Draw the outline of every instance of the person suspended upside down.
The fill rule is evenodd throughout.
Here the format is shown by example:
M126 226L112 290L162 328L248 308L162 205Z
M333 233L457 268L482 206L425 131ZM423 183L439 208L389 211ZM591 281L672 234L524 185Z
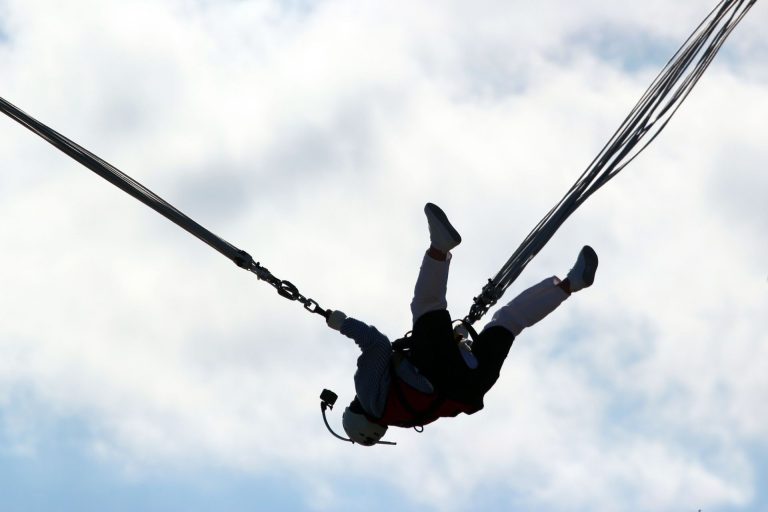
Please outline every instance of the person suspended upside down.
M514 340L526 328L531 327L553 311L573 293L592 285L598 264L597 254L590 246L584 246L566 278L549 277L523 292L497 311L472 344L456 336L447 308L446 291L452 249L460 244L461 238L440 207L428 202L424 209L428 223L431 244L423 258L412 301L413 329L406 350L395 350L388 338L376 329L337 310L327 316L327 325L354 340L361 350L354 378L356 397L344 411L342 419L343 428L353 443L370 446L380 443L389 426L408 428L424 426L442 417L454 417L461 413L473 414L484 408L483 397L494 385Z

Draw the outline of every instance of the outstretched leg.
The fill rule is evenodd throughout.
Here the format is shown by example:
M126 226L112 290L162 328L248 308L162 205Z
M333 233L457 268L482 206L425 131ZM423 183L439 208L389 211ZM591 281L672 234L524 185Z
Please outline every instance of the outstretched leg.
M587 246L580 252L578 260L566 279L561 281L556 277L548 278L526 290L496 312L491 321L480 334L472 346L472 350L480 364L465 392L468 402L482 407L482 397L488 392L498 379L501 369L516 336L520 334L524 328L532 326L553 311L573 293L592 284L597 266L597 257L593 250Z
M576 263L569 273L567 278L562 281L556 277L551 277L546 279L521 293L506 305L497 311L485 329L495 326L503 326L517 337L525 327L530 327L541 320L553 311L569 297L571 293L590 286L593 282L598 263L597 255L591 247L585 246L580 253Z
M507 304L498 310L493 316L491 321L486 325L485 330L495 326L502 326L517 336L521 333L524 328L532 326L553 311L571 295L560 285L564 283L554 276L542 281L524 291Z
M411 308L414 324L423 315L428 312L447 309L446 290L451 256L450 251L462 241L460 235L450 223L442 209L431 203L427 203L424 210L428 220L431 244L423 259L415 287Z

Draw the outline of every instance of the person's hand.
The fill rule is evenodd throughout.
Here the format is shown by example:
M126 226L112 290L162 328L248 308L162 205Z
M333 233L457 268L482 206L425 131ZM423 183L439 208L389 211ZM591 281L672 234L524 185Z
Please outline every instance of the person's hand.
M328 316L326 320L328 326L335 330L340 331L343 324L347 317L343 312L337 310L333 310Z

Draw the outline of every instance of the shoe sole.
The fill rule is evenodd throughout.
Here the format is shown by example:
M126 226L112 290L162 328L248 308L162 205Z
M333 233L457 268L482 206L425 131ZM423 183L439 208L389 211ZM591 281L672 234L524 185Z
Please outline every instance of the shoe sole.
M432 203L427 203L425 207L425 212L434 216L443 226L447 228L451 237L459 243L462 241L461 237L457 230L452 226L447 217L445 213L436 205Z
M598 257L595 251L589 246L584 246L583 251L585 262L585 271L582 278L586 286L590 286L593 284L598 264Z

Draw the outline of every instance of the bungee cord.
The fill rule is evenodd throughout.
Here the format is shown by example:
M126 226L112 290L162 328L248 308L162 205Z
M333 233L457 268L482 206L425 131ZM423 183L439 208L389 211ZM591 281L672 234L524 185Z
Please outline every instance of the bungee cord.
M307 311L326 317L329 313L315 301L302 295L290 281L279 279L263 266L253 260L251 255L221 238L202 226L146 187L111 164L21 110L0 96L0 111L1 111L101 177L156 211L234 262L238 266L255 274L257 278L266 282L275 288L279 295L293 301L299 301Z
M665 66L608 142L562 199L545 215L527 236L494 278L490 279L478 296L473 298L473 304L464 321L471 324L479 320L502 297L504 293L568 218L590 196L621 171L631 162L660 134L688 96L733 30L758 0L722 0L707 16Z

